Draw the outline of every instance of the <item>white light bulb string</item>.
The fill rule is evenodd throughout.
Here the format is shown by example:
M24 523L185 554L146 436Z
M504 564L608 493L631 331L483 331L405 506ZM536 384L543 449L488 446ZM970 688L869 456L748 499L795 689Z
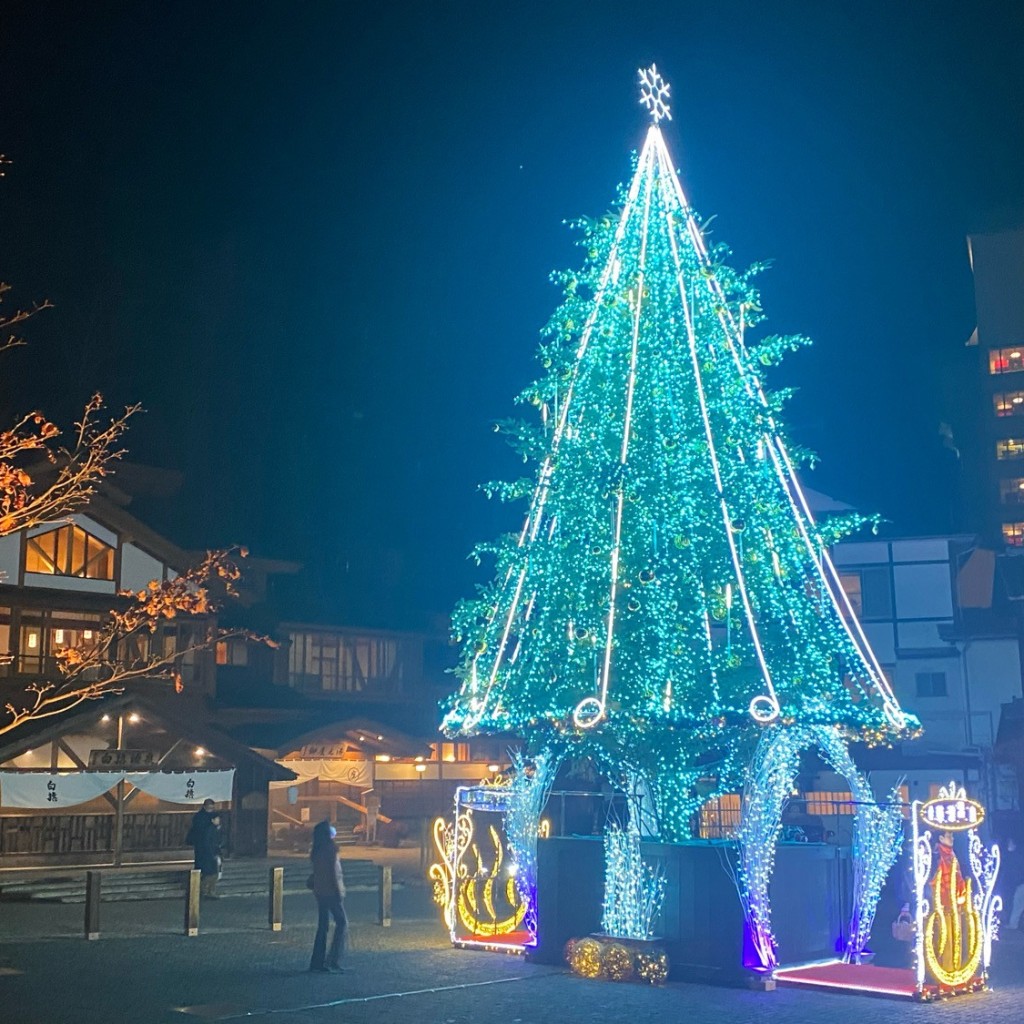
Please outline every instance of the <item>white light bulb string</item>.
M719 302L718 314L735 367L749 396L757 400L764 410L770 432L765 432L762 439L792 510L802 540L844 631L864 662L868 675L884 702L886 716L895 727L903 728L905 724L903 713L846 594L839 581L839 576L827 552L820 550L811 537L806 525L814 522L807 501L770 410L770 405L758 379L751 380L745 344L729 310L727 300L716 277L711 273L706 279L707 285ZM711 260L678 178L673 169L663 139L659 139L659 158L664 174L673 184L678 201L686 218L690 238L701 263L710 269ZM793 491L798 496L800 508L794 502ZM840 607L839 600L845 605L845 611Z
M601 276L575 357L572 379L565 395L557 424L553 433L551 449L545 458L538 476L538 481L517 544L519 549L536 538L548 496L550 480L556 454L566 430L582 359L587 350L604 296L611 282L624 236L629 213L639 194L642 177L639 171L634 177L626 203L620 216L610 254ZM496 651L483 696L478 698L476 712L463 718L462 731L471 730L482 718L495 684L521 595L527 570L525 563L520 568L519 575L508 610L500 643ZM492 621L501 606L500 592L487 621ZM516 569L511 565L501 589L506 589ZM475 673L480 654L474 654L470 671Z
M698 353L692 311L687 293L681 257L671 219L671 202L666 194L665 199L666 221L680 298L683 306L690 356L703 426L717 491L724 528L748 627L767 693L753 697L748 709L753 718L764 723L774 720L780 714L780 706L761 642L747 588L744 573L734 537L734 525L726 501L714 434L712 429ZM663 184L666 177L678 186L678 182L669 162L662 134L655 124L649 130L649 138L653 136L661 172L659 182Z

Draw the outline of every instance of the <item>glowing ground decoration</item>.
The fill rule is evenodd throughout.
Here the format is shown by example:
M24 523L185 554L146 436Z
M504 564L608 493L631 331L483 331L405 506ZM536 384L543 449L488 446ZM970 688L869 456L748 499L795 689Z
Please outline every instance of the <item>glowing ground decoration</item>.
M659 125L668 117L668 88L654 67L642 73L642 98L652 122L616 211L582 223L583 268L558 275L565 297L546 329L540 352L543 375L520 396L539 416L535 425L504 425L533 473L524 480L489 486L492 494L527 504L521 530L476 552L495 561L495 580L453 614L454 638L463 645L459 689L447 708L443 726L450 735L512 732L528 737L534 749L570 749L645 780L663 840L689 839L694 809L711 796L737 790L764 725L840 727L842 737L878 742L916 729L916 720L902 711L840 586L826 547L860 520L822 528L812 520L778 416L782 396L766 390L764 371L804 339L749 338L762 316L751 274L730 269L723 247L710 248L680 184Z
M984 818L984 807L967 797L964 788L953 782L940 789L937 799L913 803L914 876L916 903L916 978L918 995L924 998L986 989L993 941L997 934L1002 900L994 891L1001 856L997 845L985 849L976 828ZM970 876L965 878L955 846L956 833L966 834ZM933 843L932 830L921 831L922 826L930 825L938 831Z
M641 839L639 831L631 828L624 830L616 825L611 825L606 829L604 838L605 864L604 902L602 917L602 929L608 936L644 940L653 938L653 928L663 906L667 881L663 871L644 863L641 853Z

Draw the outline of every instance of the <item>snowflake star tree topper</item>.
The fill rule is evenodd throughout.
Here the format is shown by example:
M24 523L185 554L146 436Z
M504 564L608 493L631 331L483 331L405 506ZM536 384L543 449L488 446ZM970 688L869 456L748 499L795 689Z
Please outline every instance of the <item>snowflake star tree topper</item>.
M659 123L661 119L672 120L668 100L671 86L665 81L657 70L656 65L652 63L649 69L637 69L640 81L640 103L648 109L655 124Z

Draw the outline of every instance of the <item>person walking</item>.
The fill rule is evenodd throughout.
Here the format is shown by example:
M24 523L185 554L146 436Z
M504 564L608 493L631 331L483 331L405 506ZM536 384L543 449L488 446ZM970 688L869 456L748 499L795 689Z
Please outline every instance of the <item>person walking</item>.
M343 902L346 893L341 866L334 840L337 830L327 821L322 821L314 827L310 858L313 870L308 883L316 899L318 910L318 923L309 971L321 973L344 972L339 963L347 936L348 924ZM334 929L329 951L327 947L327 934L332 916L334 920Z
M200 890L202 895L214 899L219 898L216 889L222 866L220 818L215 812L200 834L195 853L195 867L201 871L201 885Z

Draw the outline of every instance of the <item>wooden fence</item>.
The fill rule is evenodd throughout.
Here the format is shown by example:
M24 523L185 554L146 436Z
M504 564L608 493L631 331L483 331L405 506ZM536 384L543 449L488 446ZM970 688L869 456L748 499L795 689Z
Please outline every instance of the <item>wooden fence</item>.
M115 815L83 814L37 815L0 815L0 857L18 855L96 853L113 852ZM124 850L134 852L168 850L180 850L187 847L185 840L193 812L189 810L178 812L124 814ZM231 830L222 811L222 832L226 840Z

